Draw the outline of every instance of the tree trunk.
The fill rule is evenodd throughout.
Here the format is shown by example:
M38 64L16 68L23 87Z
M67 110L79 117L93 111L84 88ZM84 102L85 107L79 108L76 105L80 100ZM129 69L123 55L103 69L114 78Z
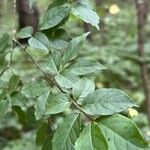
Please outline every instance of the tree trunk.
M137 41L138 49L138 53L141 58L142 61L140 62L139 67L140 65L141 78L143 83L143 87L145 96L146 108L147 113L149 122L150 122L150 91L149 82L150 84L147 71L147 67L144 60L144 54L145 56L144 51L144 27L147 20L147 14L148 10L147 1L145 0L146 1L139 0L135 0L137 15L137 27L138 37Z
M2 10L2 1L0 1L0 16L1 18Z
M33 27L33 31L34 33L37 32L38 28L39 16L39 12L37 7L35 6L37 5L33 5L32 8L30 8L28 0L17 0L16 2L18 15L18 19L19 23L18 28L19 29L23 28L27 26L31 26Z

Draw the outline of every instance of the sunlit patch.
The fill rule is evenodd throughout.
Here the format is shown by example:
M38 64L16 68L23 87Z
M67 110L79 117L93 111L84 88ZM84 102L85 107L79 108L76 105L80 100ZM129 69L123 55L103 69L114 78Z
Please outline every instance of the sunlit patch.
M128 108L128 113L130 117L138 116L138 111L134 109L130 108Z
M12 30L12 31L14 35L17 31L15 29Z
M116 14L121 11L120 10L120 9L117 4L114 4L110 6L109 10L110 14Z
M96 83L96 87L98 88L102 88L103 87L102 83L98 83L100 82Z

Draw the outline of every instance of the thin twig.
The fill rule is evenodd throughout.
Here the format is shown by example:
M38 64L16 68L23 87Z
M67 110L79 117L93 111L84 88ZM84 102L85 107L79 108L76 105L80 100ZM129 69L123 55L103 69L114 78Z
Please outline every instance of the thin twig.
M6 71L9 69L9 66L5 67L0 73L0 78L5 72Z
M13 37L13 41L19 45L23 50L27 56L31 59L35 66L44 74L46 74L44 72L36 62L32 57L26 50L27 46L24 46L14 38Z
M86 115L86 111L85 113L76 102L72 100L72 102L76 108L82 112L89 120L93 121L93 117L92 119L87 113Z
M24 47L23 45L14 38L13 37L13 41L19 45L30 59L31 59L35 66L41 71L44 76L48 78L51 82L53 82L56 87L63 93L68 94L64 91L63 90L55 80L56 79L52 76L48 76L41 68L34 59L26 50L27 46ZM86 111L85 113L76 102L72 99L71 100L72 102L77 109L81 111L79 112L82 112L89 120L93 121L93 120L87 113L86 115Z
M59 85L55 80L54 77L51 76L51 77L46 74L37 63L33 58L26 50L27 46L24 47L23 45L14 38L13 37L13 41L19 45L30 59L31 59L35 66L41 71L43 75L49 79L49 80L55 84L60 91L64 93L64 92Z

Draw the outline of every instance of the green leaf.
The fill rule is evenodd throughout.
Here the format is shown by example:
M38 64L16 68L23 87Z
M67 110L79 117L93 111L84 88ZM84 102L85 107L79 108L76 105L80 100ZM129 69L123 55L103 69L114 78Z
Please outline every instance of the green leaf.
M69 79L66 77L60 74L59 74L55 76L55 79L58 84L62 87L65 88L72 88L74 83Z
M35 117L37 120L38 120L42 118L44 116L45 112L45 107L47 99L49 95L49 91L46 91L42 93L37 99L37 101L34 107L35 109L35 113L34 111Z
M76 16L80 17L84 22L89 23L94 26L99 30L99 17L96 12L95 12L89 7L83 4L79 3L77 4L79 5L74 6L72 9L72 13Z
M94 73L101 70L106 69L106 67L105 67L99 63L93 60L84 59L80 59L78 60L74 63L69 66L67 70L71 73L77 75L84 75L92 73Z
M39 63L40 68L45 72L45 73L50 74L54 76L54 75L58 74L57 66L55 66L59 64L55 64L55 62L58 63L58 59L60 58L56 58L61 56L55 56L53 59L54 54L52 55L53 54L48 54L43 60L43 61Z
M75 58L77 58L75 57L79 54L79 50L81 49L83 42L89 34L89 33L90 32L86 33L81 36L75 37L77 38L72 39L68 46L68 47L63 56L63 62L65 63L70 61Z
M15 91L11 93L11 105L14 106L26 107L28 102L28 100L24 95L23 93L22 95L22 93L18 91Z
M28 43L31 47L43 50L47 50L48 51L50 46L49 43L49 41L47 37L44 33L38 32L33 36L35 37L31 37L28 41Z
M67 94L64 94L62 93L55 95L51 93L50 93L47 100L46 105L46 113L47 115L52 114L56 114L62 112L67 108L69 107L71 103L70 104L69 97Z
M53 49L59 50L60 49L65 49L67 48L69 43L71 40L72 39L70 35L65 29L59 28L57 30L56 26L54 30L54 28L45 30L43 32L48 38L50 42L50 47Z
M52 136L51 135L47 137L44 142L42 146L42 150L52 150L52 141L51 143L52 139Z
M10 112L11 108L11 104L9 99L4 99L6 100L0 100L0 119L6 115L6 114Z
M123 111L130 107L132 107L137 106L135 102L122 91L117 89L110 89L100 88L102 89L98 89L92 93L88 95L83 100L82 109L88 114L89 114L93 116L100 115L109 115Z
M95 89L95 85L94 80L90 80L86 78L84 78L82 79L74 85L72 92L75 99L78 100L78 99L81 100L85 97L90 93L94 91Z
M53 51L51 54L55 64L57 68L57 70L59 70L61 62L61 54L57 51Z
M9 44L10 36L6 33L5 33L1 36L0 37L0 53L4 53L5 49L7 48Z
M20 123L26 126L27 126L29 122L28 121L26 112L21 109L21 107L14 105L16 106L12 106L13 111L17 114L18 119Z
M38 120L44 116L50 115L53 114L57 114L62 112L71 105L70 104L70 103L68 95L61 93L56 95L51 92L47 91L45 92L38 97L35 107L35 115L37 120Z
M5 54L1 51L1 47L0 49L0 66L2 66L6 64L5 61ZM4 48L3 50L5 50Z
M68 42L65 41L61 39L50 39L50 46L55 49L59 49L57 50L61 49L64 49L68 47Z
M28 98L35 98L39 96L45 91L49 89L48 87L44 82L40 81L38 82L32 82L25 84L23 88L22 89L21 93L22 93Z
M61 88L63 88L63 90L67 90L71 88L73 88L74 84L78 82L80 79L79 77L73 74L69 74L71 73L66 70L65 69L62 73L61 71L61 74L59 74L56 76L55 77L56 82L58 83Z
M43 144L45 140L48 135L48 127L49 127L47 123L43 123L39 128L36 133L36 144L38 145L42 145Z
M21 81L19 76L17 75L13 75L10 79L8 85L10 93L11 92L16 90L20 82Z
M93 123L91 125L91 123L85 127L82 132L80 136L77 140L75 144L75 150L108 150L108 147L107 142L100 129L97 124Z
M67 0L53 0L53 2L49 5L48 10L58 6L62 6L62 5L66 4Z
M70 8L66 6L65 7L63 6L57 6L59 7L55 7L53 8L48 10L42 18L42 20L40 22L40 30L50 29L51 28L56 26L64 20L69 14Z
M28 38L32 36L33 30L31 26L26 26L28 27L23 28L18 32L16 36L21 39L26 38Z
M67 116L66 116L63 121L59 124L57 129L55 133L53 138L52 143L53 150L74 150L74 144L78 137L79 137L80 131L80 124L79 115L77 114L72 114Z
M71 73L66 69L62 72L60 73L73 83L73 85L79 81L80 79L80 77Z
M129 119L123 116L119 115L112 115L114 116L105 117L101 119L100 119L99 123L99 127L100 127L103 133L107 139L108 144L109 148L109 150L143 150L146 148L148 148L148 144L143 138L134 122L133 122Z
M71 35L67 32L68 31L62 28L58 28L54 33L54 38L61 39L68 42L71 41L72 37L71 39Z

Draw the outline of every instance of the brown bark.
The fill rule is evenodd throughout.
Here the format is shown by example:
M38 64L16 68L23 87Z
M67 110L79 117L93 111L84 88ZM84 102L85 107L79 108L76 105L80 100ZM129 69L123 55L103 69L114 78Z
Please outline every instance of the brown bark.
M144 60L144 54L145 56L144 49L144 27L146 22L147 16L147 12L148 10L147 5L147 1L145 0L146 1L139 0L141 1L135 0L137 15L137 27L138 37L137 41L138 49L138 53L141 58L141 60ZM150 123L150 93L149 80L148 76L147 67L144 61L141 61L139 66L140 66L141 77L143 84L144 93L145 95L146 109L149 121Z
M1 16L2 11L1 13L2 8L2 1L0 1L0 18Z
M33 4L32 8L30 8L28 0L17 0L16 2L18 15L18 19L19 23L18 27L19 29L23 28L27 26L31 26L33 27L33 31L34 33L38 31L39 14L39 13L38 9L35 4L34 6Z

